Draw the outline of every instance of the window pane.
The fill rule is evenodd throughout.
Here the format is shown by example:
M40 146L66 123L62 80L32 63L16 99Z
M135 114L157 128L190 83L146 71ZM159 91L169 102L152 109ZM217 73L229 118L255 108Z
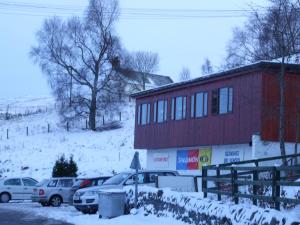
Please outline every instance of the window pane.
M151 107L150 109L150 104L147 104L147 124L151 123L150 122L150 111Z
M147 123L147 104L142 104L142 111L141 115L142 113L141 118L141 124L144 125Z
M233 88L229 88L228 104L228 112L232 112L233 108Z
M174 120L174 114L175 110L174 105L174 98L172 98L171 107L171 120Z
M212 93L212 114L218 114L219 112L219 90L217 89L215 90L213 90Z
M204 115L205 116L207 116L207 112L208 112L207 108L208 98L208 94L206 93L204 93L204 107L203 105L204 109L203 107Z
M36 181L29 179L22 179L23 181L24 186L34 186L38 183Z
M140 116L141 112L141 107L139 104L138 109L138 124L141 124L141 120Z
M153 115L154 120L152 121L157 122L157 102L154 102L153 107L154 114Z
M187 118L186 117L186 97L184 97L183 100L183 119Z
M228 111L228 88L221 88L220 91L220 97L219 108L219 112L220 114L227 113Z
M194 116L194 98L195 98L193 94L191 97L191 118L195 117Z
M183 104L183 100L182 97L177 97L176 100L176 106L175 115L175 119L178 120L182 119L183 115L182 116L183 107L182 109Z
M162 101L158 101L158 117L157 122L160 123L164 121L164 101L160 100Z
M168 120L167 119L167 112L168 106L168 102L166 99L164 105L165 103L164 107L165 105L164 112L164 121Z
M56 185L58 181L59 180L54 180L50 181L50 183L48 185L48 187L56 187Z
M21 180L19 179L10 179L6 181L5 180L4 185L13 186L21 186Z
M196 96L196 117L202 117L203 115L203 93L197 93Z

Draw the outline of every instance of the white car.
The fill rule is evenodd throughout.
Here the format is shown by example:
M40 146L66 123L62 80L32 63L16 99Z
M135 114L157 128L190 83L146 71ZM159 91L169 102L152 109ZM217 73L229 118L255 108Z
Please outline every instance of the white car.
M102 190L109 189L121 189L125 186L134 185L135 181L135 174L134 170L129 172L123 172L116 175L112 177L106 181L100 186L96 186L87 188L80 189L76 191L73 197L73 204L76 209L84 213L96 213L98 209L98 192ZM139 171L138 176L138 181L139 185L155 186L155 181L157 176L175 176L179 175L177 171L171 171L146 170L142 171Z
M0 179L0 203L6 203L10 201L11 200L31 200L31 197L33 190L38 182L32 178L26 177L22 178L8 178Z

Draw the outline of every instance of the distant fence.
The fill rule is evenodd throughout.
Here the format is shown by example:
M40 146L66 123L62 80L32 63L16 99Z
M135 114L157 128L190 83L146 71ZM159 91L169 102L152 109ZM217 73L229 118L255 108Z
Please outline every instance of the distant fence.
M49 133L54 132L59 130L59 127L63 128L69 131L73 129L79 129L84 130L89 129L89 124L87 118L82 118L75 121L63 122L58 122L57 124L48 122L25 126L17 126L13 128L5 128L4 126L0 127L0 140L9 139L17 134L19 136L30 136L38 134ZM97 125L98 129L97 130L101 131L120 128L120 121L124 120L123 116L121 111L113 116L105 116L97 117L98 120ZM25 116L24 114L20 114L19 116L17 115L12 116L8 119L3 119L7 121ZM34 113L28 115L33 115L38 113ZM38 112L41 113L41 111Z
M286 204L300 204L300 196L282 196L284 188L291 187L299 187L300 191L300 181L292 181L298 177L300 177L300 165L272 166L260 166L259 164L263 162L271 161L285 158L292 162L292 159L299 158L300 154L292 154L292 155L273 157L256 160L250 160L241 162L237 162L234 164L225 164L202 167L202 190L204 194L204 198L208 196L208 193L217 195L217 199L221 200L222 196L230 196L237 205L239 202L240 198L251 199L254 205L258 205L258 201L265 203L269 203L271 207L280 210L281 203ZM214 184L209 187L208 182ZM241 190L244 187L248 187L247 189Z

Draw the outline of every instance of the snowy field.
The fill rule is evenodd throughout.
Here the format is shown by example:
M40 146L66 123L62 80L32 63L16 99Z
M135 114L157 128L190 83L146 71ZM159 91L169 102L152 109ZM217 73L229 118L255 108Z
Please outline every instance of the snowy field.
M59 119L57 114L54 109L54 100L48 97L42 97L40 98L32 98L12 99L6 100L0 99L0 113L5 113L8 107L10 113L14 114L23 113L34 112L41 109L40 113L20 117L9 120L0 119L0 175L9 177L18 176L29 176L39 180L50 177L55 160L64 153L67 158L72 154L79 167L79 176L95 176L112 174L112 172L119 172L128 169L134 153L133 145L134 131L134 104L130 104L123 108L122 113L122 121L123 127L117 130L98 132L87 131L82 129L72 129L68 132L59 123ZM145 151L140 151L140 158L142 166L145 167L145 159L146 155ZM50 123L50 133L47 132L47 124ZM6 138L7 129L9 129L9 139ZM29 135L27 137L26 128L27 126Z
M148 225L164 225L168 224L177 225L185 225L187 224L176 220L172 218L160 218L153 216L144 216L142 212L135 215L126 215L111 219L99 219L97 214L93 215L85 215L79 212L73 207L68 205L64 205L59 208L47 207L43 207L38 204L27 202L29 203L16 203L0 204L0 211L2 207L5 209L10 209L24 212L45 217L63 221L71 223L75 225L141 225L139 224Z

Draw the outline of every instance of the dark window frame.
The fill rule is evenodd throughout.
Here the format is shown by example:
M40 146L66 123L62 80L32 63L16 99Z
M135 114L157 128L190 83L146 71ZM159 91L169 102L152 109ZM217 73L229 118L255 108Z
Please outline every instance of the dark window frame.
M187 119L187 96L183 95L181 96L172 97L171 108L171 120L178 121ZM182 98L181 103L182 101L181 105L182 103L181 110L181 118L177 118L177 113L176 115L177 110L176 108L177 104L177 102L176 104L178 98Z
M201 92L197 92L192 95L191 96L190 113L191 118L200 118L207 117L208 115L208 92L206 91L199 91ZM200 94L202 94L202 115L197 115L197 96ZM206 107L205 105L206 102Z
M225 86L220 88L212 90L211 109L212 114L215 115L224 115L228 114L233 113L234 103L234 91L232 86ZM227 101L226 112L220 112L221 89L227 89Z
M149 103L142 103L138 105L138 114L137 118L138 122L138 125L140 125L144 126L150 124L151 116L151 104ZM143 105L146 105L146 121L144 124L143 121Z
M156 101L153 104L153 122L156 123L163 123L167 122L168 114L168 99L160 99ZM162 121L159 120L159 102L163 102L163 116Z

